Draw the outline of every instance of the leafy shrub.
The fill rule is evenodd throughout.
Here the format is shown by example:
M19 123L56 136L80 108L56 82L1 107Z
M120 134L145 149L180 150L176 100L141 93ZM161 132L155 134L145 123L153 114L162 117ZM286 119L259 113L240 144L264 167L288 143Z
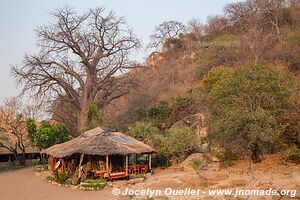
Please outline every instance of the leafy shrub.
M149 108L145 106L142 106L134 109L134 113L137 114L137 115L139 119L143 118L147 118L148 116L148 112Z
M129 131L126 133L130 136L141 141L148 141L152 139L155 134L159 134L159 129L156 127L150 122L136 122L135 126L129 128Z
M219 66L221 67L217 67L210 70L207 75L204 79L203 81L206 89L209 92L217 82L223 80L232 70L230 68Z
M32 158L31 163L33 166L41 164L40 163L40 159L33 159Z
M282 156L286 159L298 162L300 162L300 148L295 144L293 144L291 145L282 152Z
M38 165L48 165L48 160L46 159L32 159L31 162L33 166Z
M158 126L160 126L167 118L170 114L171 113L171 109L168 102L166 101L160 101L158 105L149 107L143 106L136 109L135 108L135 112L140 120L151 121L153 125Z
M184 97L178 96L180 97L176 97L174 100L174 104L178 106L187 106L193 103L193 102L192 98L188 97Z
M78 171L77 171L73 174L71 182L72 185L78 185L80 182L80 178L78 178Z
M170 106L169 108L169 103L165 101L161 101L158 106L152 107L148 110L148 116L152 122L153 123L156 125L159 125L170 115L171 111Z
M53 173L54 181L59 183L61 184L64 184L68 178L66 174L65 173L61 173L55 172Z
M50 181L55 181L55 180L54 176L47 176L47 180Z
M96 180L85 180L85 182L82 182L80 185L81 187L91 189L96 189L100 190L104 188L106 185L106 183L104 179L98 179Z
M198 143L196 138L192 131L188 128L172 128L166 131L166 135L165 137L161 137L161 141L157 143L159 144L157 148L158 152L159 153L169 159L172 158L177 160L181 160L183 159L197 147Z

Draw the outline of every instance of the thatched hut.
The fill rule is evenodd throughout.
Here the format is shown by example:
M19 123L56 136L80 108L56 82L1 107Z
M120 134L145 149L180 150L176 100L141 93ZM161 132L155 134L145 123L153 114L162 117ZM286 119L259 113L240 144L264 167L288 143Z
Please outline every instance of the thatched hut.
M50 155L49 166L53 171L58 171L62 173L73 171L78 171L86 176L98 176L102 175L107 178L111 179L114 178L127 177L132 173L145 172L151 170L151 154L155 152L155 150L149 146L133 138L118 132L102 127L97 127L97 128L90 130L71 140L64 143L55 145L42 152ZM147 163L141 164L137 163L130 165L129 160L132 156L137 154L148 155Z

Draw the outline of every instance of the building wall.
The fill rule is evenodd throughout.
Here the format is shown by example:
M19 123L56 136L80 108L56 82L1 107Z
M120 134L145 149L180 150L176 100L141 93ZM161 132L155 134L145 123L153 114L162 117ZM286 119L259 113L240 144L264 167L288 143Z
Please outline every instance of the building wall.
M21 164L17 161L12 161L8 162L0 162L0 170L6 169L10 169L20 165ZM32 160L26 160L26 166L31 166Z
M8 169L13 168L20 165L19 161L15 160L14 156L11 154L6 154L4 155L0 155L0 170L3 169ZM26 166L31 166L32 163L32 159L35 159L40 158L40 154L38 153L28 153L24 156L26 156Z

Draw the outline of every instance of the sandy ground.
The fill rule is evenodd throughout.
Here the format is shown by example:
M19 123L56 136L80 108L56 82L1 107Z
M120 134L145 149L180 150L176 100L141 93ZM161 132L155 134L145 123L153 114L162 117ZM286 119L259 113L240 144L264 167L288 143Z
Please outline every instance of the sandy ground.
M4 171L0 172L0 199L3 200L106 200L117 199L112 194L110 188L107 188L102 191L86 191L64 187L61 187L47 183L37 172L35 168L26 168L14 170Z
M295 199L300 199L300 165L283 162L280 157L275 155L265 158L262 163L251 165L251 173L248 173L249 164L245 162L238 162L235 166L219 169L215 167L220 163L213 163L208 169L197 174L194 170L183 169L179 166L166 169L155 169L153 175L144 180L142 179L120 180L112 182L108 182L108 186L104 190L98 191L85 191L78 189L67 187L62 187L48 183L44 178L51 172L47 171L41 172L32 167L15 170L4 171L0 172L0 200L93 200L111 200L115 199L120 200L138 199L139 200L148 198L121 196L114 196L111 190L118 188L122 192L129 188L135 190L139 189L143 190L148 189L164 190L165 188L180 189L189 188L205 190L214 189L238 188L266 190L272 188L279 191L283 189L297 190L297 195L293 198L287 196L283 197L271 198L259 197L234 198L222 196L218 197L204 196L196 198L197 200L202 199L218 199L222 200L227 199L257 199L261 200L278 199L284 200ZM161 200L170 199L182 199L177 197L162 198L158 197L153 199ZM192 199L189 196L183 199Z

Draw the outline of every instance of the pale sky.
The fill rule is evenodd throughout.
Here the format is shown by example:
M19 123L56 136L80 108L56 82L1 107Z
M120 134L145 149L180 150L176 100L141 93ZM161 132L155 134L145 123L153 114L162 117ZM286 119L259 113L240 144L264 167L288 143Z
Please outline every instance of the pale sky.
M149 37L152 33L155 27L164 21L175 20L185 23L192 18L197 18L204 22L208 16L220 14L222 13L224 5L229 2L235 2L239 0L149 0L87 0L86 0L0 0L0 78L0 105L5 98L16 96L19 92L16 86L15 81L10 75L10 65L15 64L21 64L25 53L32 53L37 51L36 44L36 37L34 29L41 25L46 24L51 21L48 13L57 8L62 7L67 5L74 8L79 12L83 12L91 8L104 5L108 9L113 9L118 16L125 16L129 25L134 29L139 38L141 38L144 46L149 42ZM136 60L142 61L147 54L143 47L138 54Z

